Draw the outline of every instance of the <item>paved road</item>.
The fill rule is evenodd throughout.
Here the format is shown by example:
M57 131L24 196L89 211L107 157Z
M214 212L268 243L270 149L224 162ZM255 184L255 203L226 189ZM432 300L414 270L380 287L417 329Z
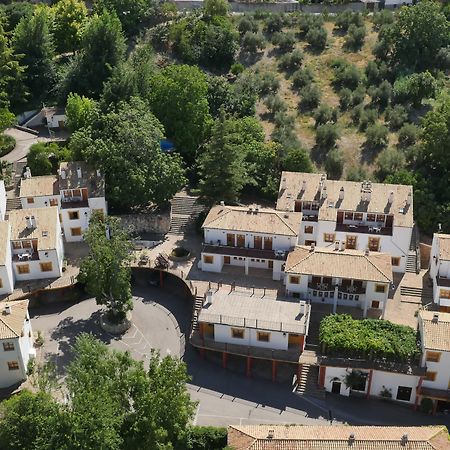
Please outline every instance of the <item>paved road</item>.
M36 135L29 133L14 128L10 128L5 131L5 134L9 135L15 138L16 142L15 148L9 153L1 158L3 160L11 163L25 159L31 145L35 144L39 141L43 140L42 138L38 138Z
M330 409L335 423L344 422L355 424L398 425L431 424L436 423L450 425L450 416L433 417L412 411L410 407L378 401L329 395L325 401L301 396L291 391L290 385L274 383L260 379L250 379L240 374L231 372L212 362L201 358L197 351L188 345L184 353L184 334L189 328L191 306L189 300L174 294L177 286L168 286L163 290L148 286L144 280L138 278L133 289L134 298L133 327L120 339L100 331L98 324L99 308L92 299L73 305L52 305L31 310L33 330L41 330L45 338L45 343L41 353L41 357L54 359L61 375L71 358L70 346L81 331L91 332L115 349L130 350L136 359L146 360L152 347L160 350L161 354L183 355L192 379L188 386L191 397L199 403L194 420L196 424L223 426L242 423L274 423L327 424Z

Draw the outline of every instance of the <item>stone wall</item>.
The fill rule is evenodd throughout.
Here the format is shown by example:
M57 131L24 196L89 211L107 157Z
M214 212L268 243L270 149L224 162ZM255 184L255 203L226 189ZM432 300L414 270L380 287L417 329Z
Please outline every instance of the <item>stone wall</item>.
M153 213L131 214L115 216L121 220L122 225L126 228L132 227L137 233L166 234L170 228L170 216L169 212L164 212L162 213Z
M429 266L431 250L431 246L423 243L420 243L421 268L426 270Z

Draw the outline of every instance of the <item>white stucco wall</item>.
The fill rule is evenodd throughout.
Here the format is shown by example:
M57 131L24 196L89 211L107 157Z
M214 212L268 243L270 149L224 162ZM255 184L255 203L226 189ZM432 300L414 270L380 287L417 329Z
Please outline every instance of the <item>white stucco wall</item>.
M64 231L64 237L67 242L78 242L83 240L82 234L78 236L73 236L71 229L74 228L81 228L81 234L88 228L90 216L90 210L87 206L86 208L73 208L61 209L60 211L62 222L62 227ZM78 212L78 219L70 219L70 213Z
M207 253L202 253L201 256L201 270L209 272L213 272L218 273L222 271L223 263L223 255L219 255ZM205 263L204 259L204 255L213 257L213 261L210 265L210 263Z
M24 367L18 338L14 339L8 339L0 340L0 388L8 387L26 378L26 374L24 370ZM3 346L3 342L12 342L14 345L14 351L4 351ZM9 370L7 362L13 362L16 361L19 363L19 370Z
M436 362L426 361L426 348L423 353L422 360L422 365L426 366L428 371L437 372L435 381L425 380L423 382L423 386L432 388L437 389L447 390L449 388L450 378L450 352L441 352L440 362Z
M61 256L56 250L39 251L39 260L32 261L32 260L20 262L13 261L13 271L15 280L20 281L32 280L36 279L55 278L61 276L62 272L61 262L62 260ZM42 271L39 263L43 263L45 262L51 262L53 271ZM28 263L29 269L29 273L19 274L17 268L18 265L23 265ZM44 256L46 252L48 255Z
M450 287L446 286L439 286L436 278L439 276L450 279L450 261L443 261L439 259L439 241L437 235L438 234L434 234L433 239L430 255L430 277L432 281L433 285L433 301L441 306L450 306L450 299L444 298L440 299L440 293L441 289L450 290Z
M0 220L4 220L6 211L6 192L4 182L3 180L0 180Z
M5 294L9 294L13 292L14 286L14 279L12 265L12 260L10 240L11 229L8 225L8 233L6 237L7 243L6 241L5 264L2 266L0 266L0 277L2 281L2 288L0 288L0 295Z
M34 203L28 203L27 198L28 197L21 197L20 199L22 207L22 209L39 208L47 207L51 206L50 204L50 200L53 199L57 201L58 209L60 206L60 196L58 195L52 195L50 196L37 196L33 197L34 201Z
M247 328L244 329L244 339L237 338L233 338L231 332L231 328L241 328L239 327L231 327L226 325L216 324L214 326L214 337L215 341L225 343L249 346L268 348L276 350L288 350L288 333L276 332L270 331L270 340L269 342L262 342L257 340L257 331L265 332L269 332L269 331L263 329L259 330Z

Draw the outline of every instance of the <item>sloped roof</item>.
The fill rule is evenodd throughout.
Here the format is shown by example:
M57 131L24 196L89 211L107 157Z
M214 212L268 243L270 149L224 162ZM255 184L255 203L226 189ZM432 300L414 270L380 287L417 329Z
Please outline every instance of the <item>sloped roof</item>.
M444 260L449 262L450 258L450 234L437 234L439 250L439 258L442 262Z
M61 162L59 168L59 186L60 190L70 189L87 188L89 198L97 198L105 196L105 179L103 174L98 174L97 171L86 163L81 161L76 161L72 162ZM81 169L81 177L78 177L77 169ZM61 176L62 172L64 172L65 177Z
M315 247L313 251L309 246L297 246L288 256L286 264L285 272L288 273L334 277L380 282L391 282L393 278L392 271L391 259L390 255L377 252L372 252L367 255L363 252L354 250L333 250L326 248L321 248Z
M450 313L436 312L432 311L422 310L419 315L419 319L421 323L422 337L422 342L425 349L445 351L450 351ZM434 315L437 315L437 320L433 320Z
M361 197L362 182L355 182L339 180L329 180L325 179L324 184L327 194L326 199L320 199L319 185L324 174L292 172L282 172L281 180L276 209L282 211L293 211L296 200L320 202L319 215L319 220L336 221L337 210L386 214L394 215L394 226L413 227L412 186L377 183L371 183L372 194L369 202L362 202ZM411 205L405 205L409 194L411 194ZM340 201L339 194L344 187L344 198ZM393 192L393 202L389 204L388 199Z
M298 236L302 215L301 213L287 212L283 212L270 209L265 209L252 207L248 207L226 206L217 205L210 210L201 228L217 229L231 231L251 232L258 233L278 235Z
M47 176L33 176L30 178L26 178L21 180L19 197L28 197L45 196L58 195L59 193L58 177L55 175L51 175Z
M0 339L10 339L20 337L22 332L24 320L25 320L28 308L28 300L19 300L21 301L5 302L0 302ZM6 314L5 309L7 305L10 307L10 314Z
M406 449L413 450L443 450L448 448L447 434L443 426L404 427L388 426L349 426L345 425L327 426L289 425L253 425L241 426L233 425L228 427L228 445L239 450L349 450L402 450ZM269 439L269 430L272 436Z

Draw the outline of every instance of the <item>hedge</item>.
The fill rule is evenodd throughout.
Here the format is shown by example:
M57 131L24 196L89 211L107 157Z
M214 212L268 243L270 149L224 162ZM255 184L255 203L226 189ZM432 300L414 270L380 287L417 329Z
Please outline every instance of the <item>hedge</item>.
M16 142L14 138L14 137L4 134L0 134L0 156L4 156L10 152L15 148Z
M224 449L227 445L227 429L225 428L208 426L194 426L190 428L188 448L191 450L220 450Z
M331 315L324 318L320 324L320 342L324 353L330 355L336 355L356 358L360 357L373 359L382 358L398 361L413 361L419 353L419 345L416 331L408 326L398 325L388 321L367 319L361 320L355 320L349 315L342 315Z

